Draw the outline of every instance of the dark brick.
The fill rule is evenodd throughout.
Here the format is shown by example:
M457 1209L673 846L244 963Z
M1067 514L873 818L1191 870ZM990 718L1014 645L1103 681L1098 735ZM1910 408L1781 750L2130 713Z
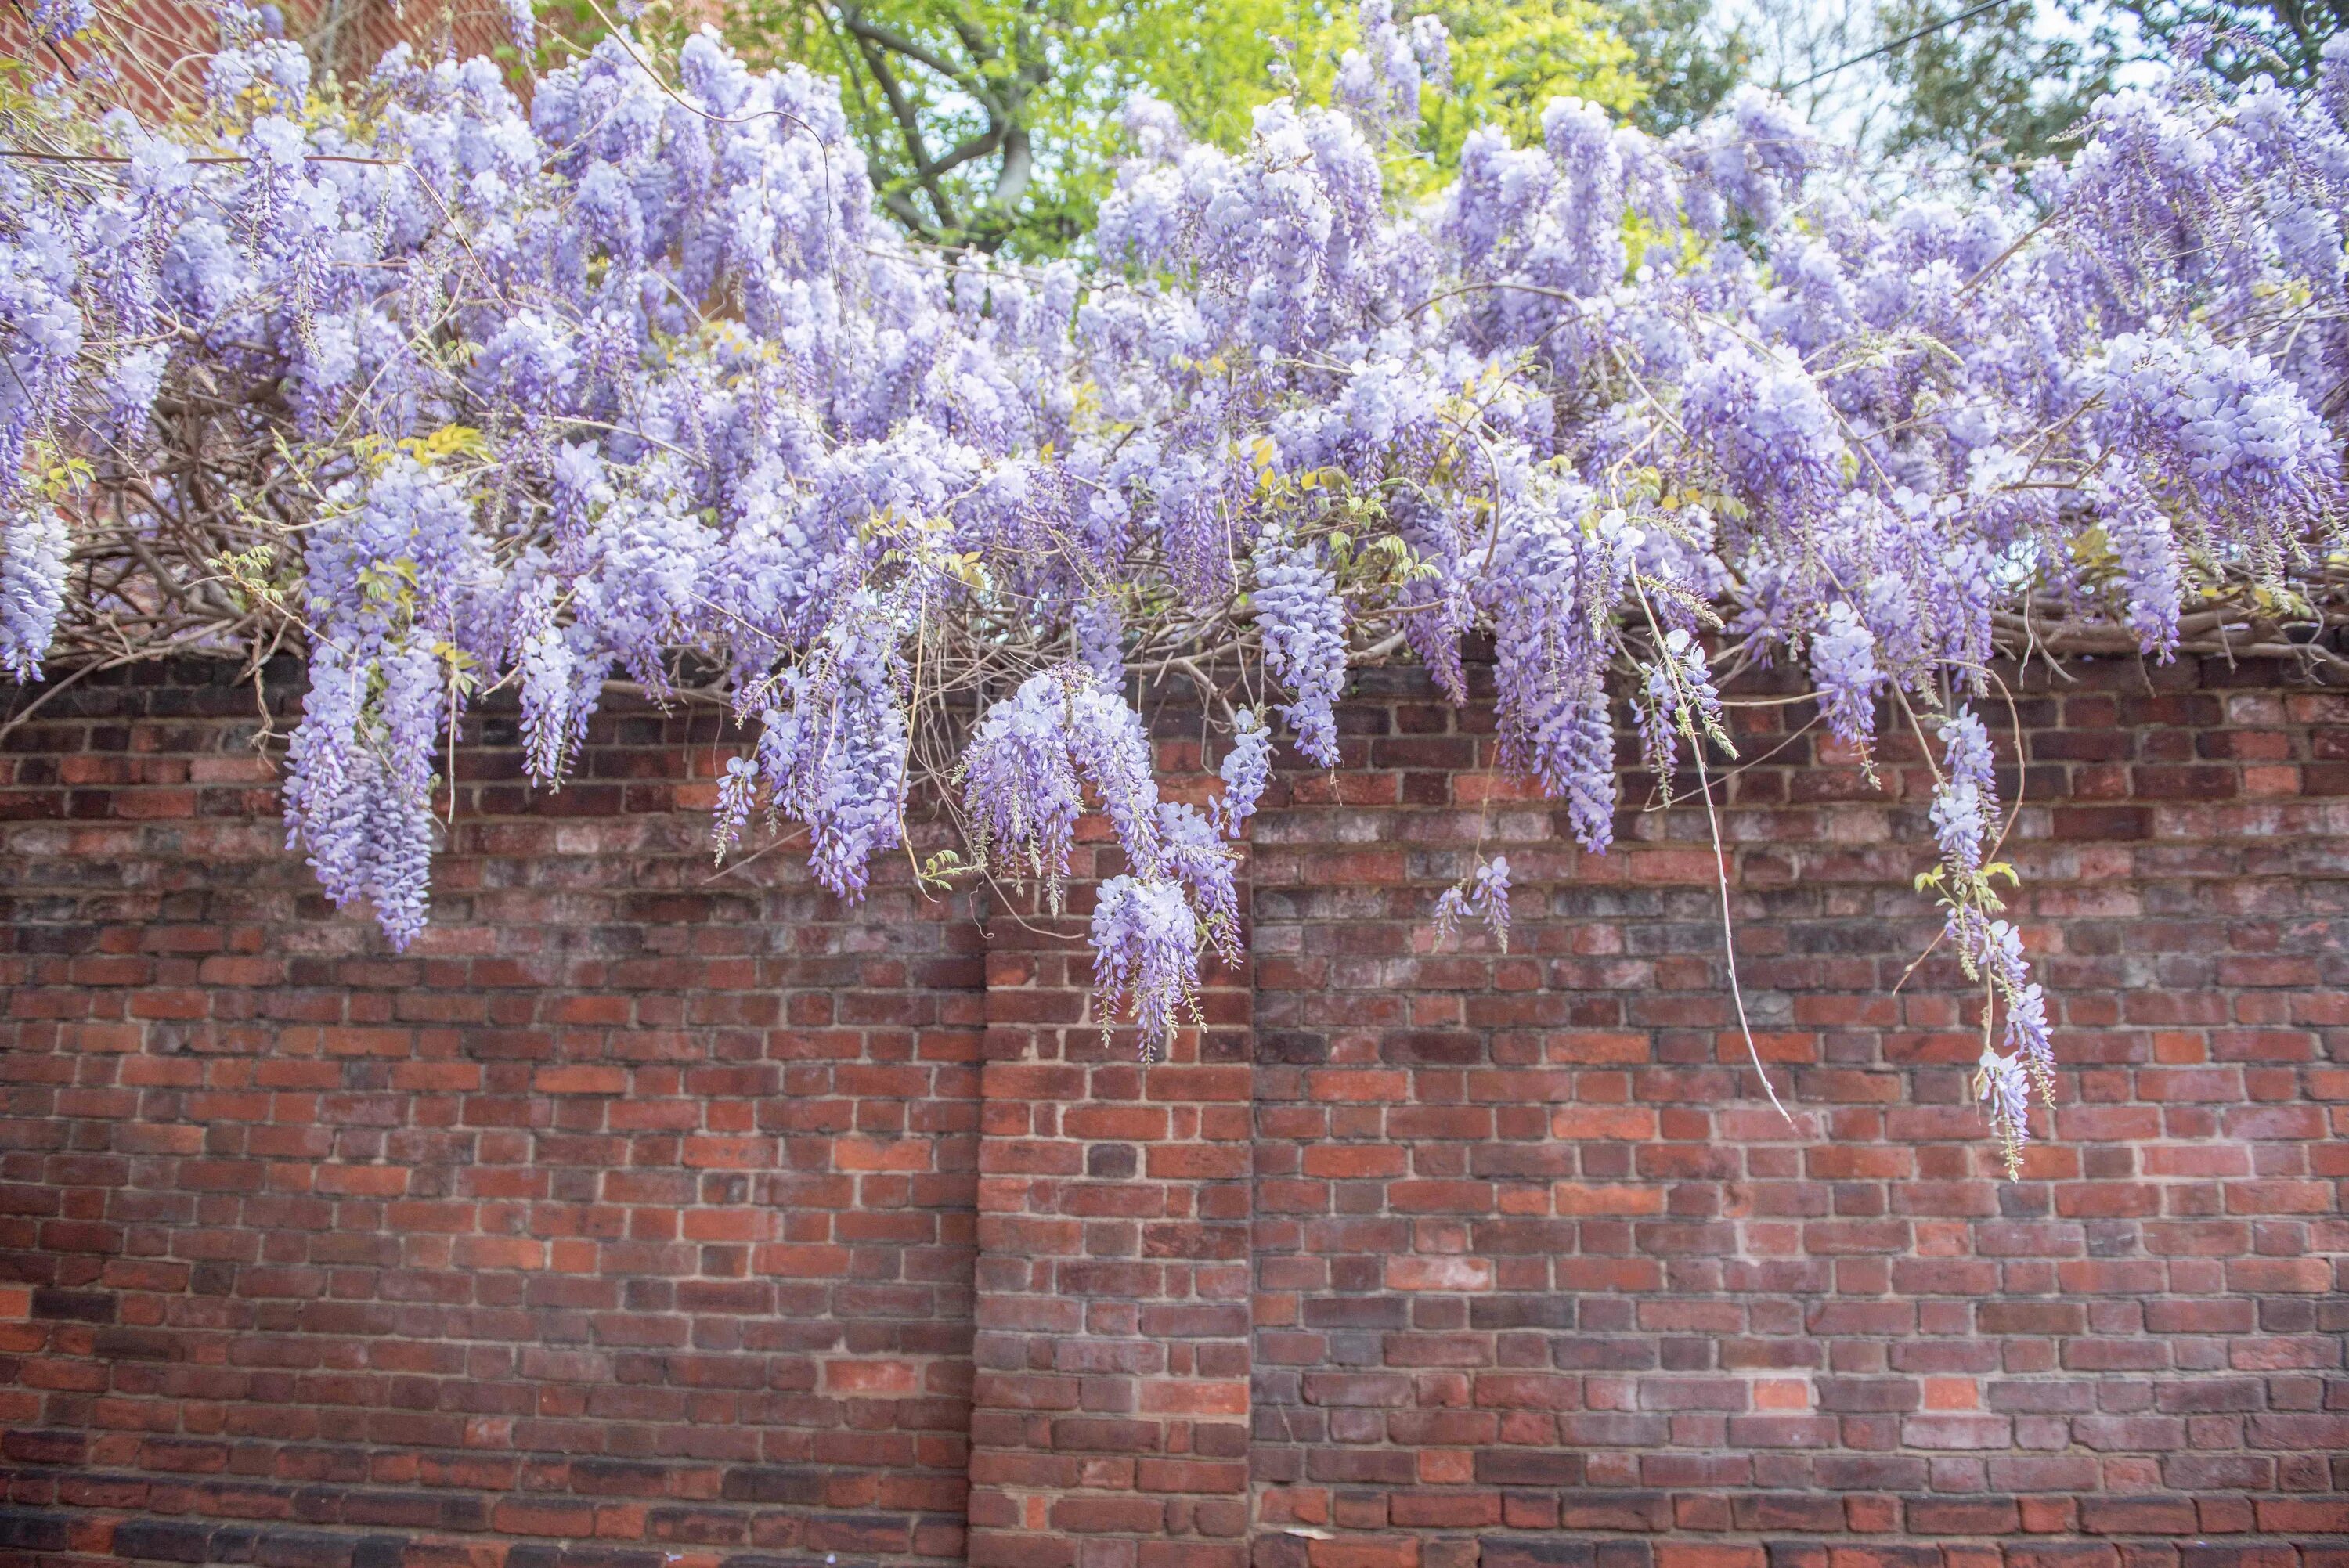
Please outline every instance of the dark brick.
M40 1511L13 1509L0 1509L0 1547L39 1552L56 1552L65 1550L68 1542L68 1522L66 1515L52 1511Z
M1484 1537L1479 1542L1479 1568L1596 1568L1599 1546L1595 1542L1526 1537Z
M113 1531L112 1550L115 1556L128 1560L200 1563L209 1562L212 1528L206 1524L155 1520L129 1520L118 1524Z

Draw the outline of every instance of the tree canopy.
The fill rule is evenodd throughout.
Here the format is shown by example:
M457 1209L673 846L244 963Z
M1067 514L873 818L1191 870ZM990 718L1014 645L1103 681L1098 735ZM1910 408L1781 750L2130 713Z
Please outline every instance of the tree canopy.
M2049 36L2038 26L2038 0L2002 0L1985 9L1951 0L1893 0L1878 11L1878 26L1889 39L1909 41L1889 52L1888 74L1897 98L1885 148L1894 155L1918 148L1957 160L2023 168L2057 150L2095 101L2110 90L2120 61L2118 44L2110 26L2084 27L2078 36Z
M1315 0L1139 0L1132 5L1074 0L726 0L722 35L753 66L801 63L838 81L854 138L865 154L884 212L921 241L1038 259L1069 253L1087 240L1123 148L1117 116L1137 90L1169 105L1191 139L1234 150L1247 146L1257 110L1287 94L1327 95L1340 57L1359 42L1353 12ZM1469 129L1495 122L1526 139L1549 98L1566 93L1670 129L1710 110L1735 80L1737 52L1708 39L1703 0L1446 0L1423 11L1448 27L1454 76L1387 170L1400 185L1432 190L1453 171ZM585 5L569 14L574 36L592 44L609 14Z
M1239 0L1201 6L1191 0L1058 0L1042 5L1027 0L740 0L726 11L726 34L752 59L802 62L841 82L842 103L886 212L919 239L1031 256L1062 253L1089 233L1118 148L1117 110L1145 83L1175 105L1195 134L1226 144L1245 141L1252 110L1282 90L1274 70L1286 57L1317 69L1330 25L1315 7L1297 0Z

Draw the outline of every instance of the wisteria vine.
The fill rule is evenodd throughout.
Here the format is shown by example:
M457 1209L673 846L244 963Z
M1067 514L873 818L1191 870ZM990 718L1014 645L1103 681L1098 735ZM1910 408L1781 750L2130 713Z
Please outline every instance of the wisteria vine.
M1616 817L1619 701L1667 789L1685 758L1705 799L1733 751L1720 687L1744 668L1806 670L1828 731L1865 749L1886 717L1912 730L1940 780L1931 812L1946 939L1984 993L1979 1088L2015 1170L2032 1098L2053 1088L2045 1006L2001 902L1991 662L2004 655L2280 654L2332 665L2345 571L2340 532L2349 54L2310 96L2180 74L2099 104L2072 160L1964 192L1907 181L1898 200L1759 89L1666 141L1557 100L1535 147L1480 129L1441 194L1393 178L1448 60L1443 29L1368 0L1332 104L1270 104L1242 151L1191 143L1163 104L1130 107L1133 148L1085 259L1030 270L911 246L883 224L833 86L800 69L757 74L706 34L659 63L621 34L518 95L490 62L388 54L366 81L315 83L301 51L228 0L202 114L150 126L61 80L0 107L0 666L52 684L132 658L307 649L310 690L286 759L285 820L335 901L366 900L399 946L426 924L437 758L468 705L515 689L531 775L559 783L609 685L723 699L746 727L718 789L721 854L762 814L804 826L815 876L854 899L926 787L953 803L964 845L922 870L1062 883L1082 815L1104 817L1126 869L1098 890L1090 925L1104 1008L1130 1006L1151 1054L1192 1016L1202 956L1239 939L1232 850L1267 785L1278 732L1314 766L1344 762L1335 711L1352 665L1413 656L1464 702L1464 638L1491 639L1502 762L1563 800L1573 837L1603 851ZM1214 726L1221 790L1204 810L1163 796L1135 694L1192 682ZM1508 865L1491 858L1430 911L1506 932ZM90 25L87 3L37 7L50 45Z

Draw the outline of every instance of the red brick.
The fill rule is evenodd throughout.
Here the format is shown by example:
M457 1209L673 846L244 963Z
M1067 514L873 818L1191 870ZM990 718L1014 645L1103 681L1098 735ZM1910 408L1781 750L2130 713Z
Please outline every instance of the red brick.
M1658 1544L1655 1553L1656 1568L1766 1568L1766 1558L1763 1548L1757 1545L1702 1544L1667 1542Z
M1615 857L1563 849L1554 810L1500 776L1444 777L1447 756L1490 753L1489 713L1429 702L1402 672L1364 671L1346 743L1372 770L1275 785L1252 865L1253 970L1212 980L1208 1029L1147 1070L1091 1025L1081 919L1051 931L918 897L893 862L856 910L816 893L790 848L712 877L701 855L715 722L613 707L560 798L521 791L511 748L468 748L426 955L396 956L323 903L255 791L172 821L192 779L251 787L250 692L109 677L57 754L15 752L0 807L15 921L0 935L0 1052L11 1074L0 1241L29 1283L0 1288L0 1444L26 1509L178 1553L250 1550L212 1532L330 1506L310 1538L409 1531L413 1568L496 1568L509 1544L660 1542L693 1568L736 1552L1095 1568L1469 1567L1478 1556L1579 1568L2270 1568L2266 1546L2197 1541L2349 1533L2323 1457L2349 1449L2349 1418L2323 1399L2340 1336L2344 980L2320 912L2349 905L2345 846L2319 798L2348 748L2303 693L2207 692L2188 664L2023 701L2035 771L2008 851L2025 874L2013 903L2059 1023L2060 1103L2021 1188L2000 1183L1961 1078L1978 1044L1971 995L1941 952L1893 989L1935 925L1914 876L1922 773L1889 741L1875 786L1770 707L1734 710L1754 748L1728 809L1748 987L1773 998L1763 1047L1797 1126L1762 1101L1723 990L1718 932L1696 898L1713 874L1700 818L1626 812ZM1506 958L1481 936L1431 951L1423 912L1480 834L1520 866L1519 921ZM77 880L93 857L126 870L107 891Z

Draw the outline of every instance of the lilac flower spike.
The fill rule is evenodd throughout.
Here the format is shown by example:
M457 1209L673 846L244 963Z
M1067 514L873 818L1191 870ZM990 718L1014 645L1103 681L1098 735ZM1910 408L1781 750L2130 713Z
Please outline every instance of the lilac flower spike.
M1105 1030L1120 998L1130 998L1146 1062L1162 1059L1172 1038L1195 1004L1200 946L1197 921L1181 888L1173 882L1119 876L1102 885L1091 926L1097 998Z
M1256 585L1253 596L1261 625L1266 665L1273 676L1294 695L1280 711L1295 729L1299 751L1321 767L1335 767L1339 761L1334 706L1342 690L1346 671L1345 617L1331 577L1319 562L1317 551L1268 530L1254 556Z
M1510 867L1506 856L1497 856L1479 864L1465 881L1444 891L1437 900L1432 918L1435 940L1440 943L1450 938L1464 920L1474 919L1483 921L1504 954L1507 951L1510 924Z
M69 535L64 518L53 508L37 504L0 527L0 664L16 681L37 680L65 603Z
M1272 733L1255 709L1241 709L1234 722L1232 748L1218 769L1225 789L1213 805L1214 820L1227 837L1239 838L1246 821L1255 813L1269 779L1272 761Z

